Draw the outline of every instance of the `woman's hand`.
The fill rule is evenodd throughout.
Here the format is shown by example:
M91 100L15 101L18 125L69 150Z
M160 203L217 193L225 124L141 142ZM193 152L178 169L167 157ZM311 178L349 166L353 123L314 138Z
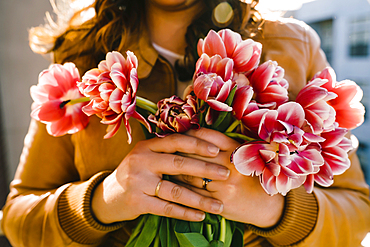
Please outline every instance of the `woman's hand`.
M119 221L136 219L139 215L148 213L190 221L200 221L204 219L205 215L203 211L220 214L224 208L220 201L198 193L169 181L163 180L155 195L158 184L161 180L163 174L174 175L182 175L192 177L206 177L219 182L227 179L230 173L226 167L189 157L185 157L175 154L180 152L189 155L207 158L216 158L219 153L219 148L213 144L195 137L178 134L173 134L163 138L155 138L139 142L124 159L115 171L99 184L94 192L92 202L92 211L99 221L106 224Z
M272 196L268 195L263 189L259 182L258 177L252 177L243 175L238 172L230 161L230 154L241 144L219 132L211 129L201 128L202 129L188 131L187 134L211 143L212 143L221 149L216 157L210 157L204 158L197 155L191 155L191 157L204 160L204 161L222 165L228 168L231 172L229 178L225 180L212 181L207 184L207 190L202 189L203 183L202 178L206 178L213 179L206 176L196 175L181 175L175 177L179 182L189 184L188 188L192 190L208 197L212 197L218 199L223 202L224 209L221 215L228 219L241 222L248 223L261 227L272 227L279 221L282 215L284 207L284 197L280 194Z

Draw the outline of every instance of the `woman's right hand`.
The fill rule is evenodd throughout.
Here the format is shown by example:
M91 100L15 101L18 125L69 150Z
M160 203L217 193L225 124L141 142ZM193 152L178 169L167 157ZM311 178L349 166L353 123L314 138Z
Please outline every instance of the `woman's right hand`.
M219 150L215 145L195 137L178 134L173 134L163 138L155 138L139 142L124 159L114 172L107 177L97 187L93 194L92 205L92 210L97 219L101 222L107 224L120 221L132 220L143 214L152 214L190 221L202 221L205 216L204 212L219 214L223 211L223 204L218 200L201 195L178 184L163 179L157 197L155 194L157 186L163 174L172 175L184 175L202 177L214 180L226 180L230 172L226 167L179 155L179 153L190 154L195 154L206 157L217 157Z

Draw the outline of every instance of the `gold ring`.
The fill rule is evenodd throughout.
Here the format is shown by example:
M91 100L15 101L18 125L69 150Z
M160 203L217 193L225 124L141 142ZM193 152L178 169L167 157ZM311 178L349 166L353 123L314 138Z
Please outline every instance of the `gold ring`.
M207 190L207 187L208 183L212 181L212 180L205 178L203 178L203 180L202 185L203 189Z
M163 180L161 179L158 183L155 190L155 196L158 197L159 197L159 194L158 196L160 188Z

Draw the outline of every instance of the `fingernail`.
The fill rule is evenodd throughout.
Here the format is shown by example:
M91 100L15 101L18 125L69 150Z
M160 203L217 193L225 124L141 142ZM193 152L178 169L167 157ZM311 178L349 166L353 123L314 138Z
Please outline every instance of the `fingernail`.
M212 154L217 154L219 152L219 148L217 146L213 145L209 145L208 147L208 151Z
M205 213L201 212L197 212L196 214L196 218L200 220L204 220L205 216Z
M211 210L214 212L218 212L216 213L221 212L223 211L223 204L221 202L217 201L213 202L211 205Z
M224 177L229 177L230 173L230 170L226 168L222 168L224 167L218 169L219 176L220 175Z

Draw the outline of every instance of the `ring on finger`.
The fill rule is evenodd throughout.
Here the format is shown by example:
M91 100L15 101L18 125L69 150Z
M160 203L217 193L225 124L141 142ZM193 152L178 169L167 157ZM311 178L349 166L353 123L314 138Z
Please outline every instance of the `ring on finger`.
M203 178L202 177L203 182L202 183L202 188L205 190L207 190L207 187L208 183L212 181L211 179Z
M162 178L158 183L155 190L155 196L158 197L159 197L159 192L161 185L163 181Z

